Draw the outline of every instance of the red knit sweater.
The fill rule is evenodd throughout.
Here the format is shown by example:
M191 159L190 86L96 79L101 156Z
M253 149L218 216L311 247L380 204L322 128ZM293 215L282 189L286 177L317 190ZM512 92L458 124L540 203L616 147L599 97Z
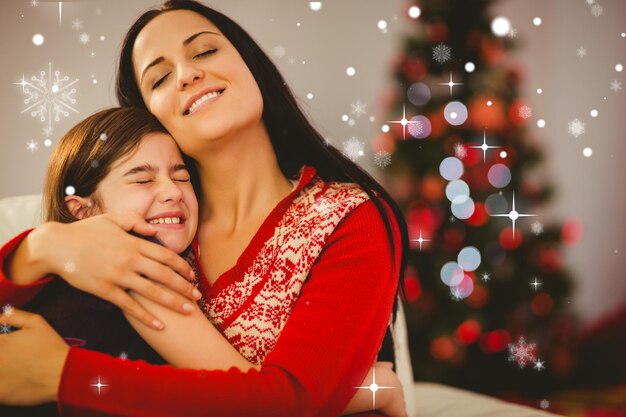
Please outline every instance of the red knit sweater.
M212 287L201 277L201 287L208 301L203 310L235 347L252 362L262 363L262 370L244 373L235 368L224 371L198 371L151 365L141 361L129 361L78 348L71 347L63 372L58 398L61 416L197 416L202 414L220 416L338 416L351 399L375 360L388 324L397 284L385 228L373 203L352 184L323 183L310 166L302 170L299 185L274 208L244 251L235 266L221 275ZM29 286L15 286L1 272L0 277L0 304L10 303L19 306L36 294L49 278ZM0 249L0 261L4 261L28 232L24 232ZM396 249L395 272L400 264L400 238L396 223L392 222ZM99 394L97 386L99 378L102 385ZM384 203L389 216L392 210ZM263 320L252 320L255 315Z

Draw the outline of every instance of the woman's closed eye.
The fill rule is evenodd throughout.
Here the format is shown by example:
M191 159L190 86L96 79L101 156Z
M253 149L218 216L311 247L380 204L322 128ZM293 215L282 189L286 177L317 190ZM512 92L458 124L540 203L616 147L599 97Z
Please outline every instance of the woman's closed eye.
M210 49L194 56L194 60L196 58L208 56L213 54L218 51L216 50L218 49Z
M152 85L152 90L154 90L158 88L166 79L169 75L171 73L168 73L166 74Z
M165 82L168 77L171 73L167 73L153 84L152 86L152 90L154 90L158 88L163 82ZM194 56L194 59L209 56L217 52L217 49L211 49Z

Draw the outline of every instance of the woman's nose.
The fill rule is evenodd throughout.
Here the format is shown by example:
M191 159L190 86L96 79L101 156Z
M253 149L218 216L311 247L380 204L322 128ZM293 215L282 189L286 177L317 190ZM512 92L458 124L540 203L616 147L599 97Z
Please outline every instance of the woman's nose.
M182 63L178 65L178 72L177 87L180 91L194 84L199 81L203 78L203 72L199 69L192 63Z

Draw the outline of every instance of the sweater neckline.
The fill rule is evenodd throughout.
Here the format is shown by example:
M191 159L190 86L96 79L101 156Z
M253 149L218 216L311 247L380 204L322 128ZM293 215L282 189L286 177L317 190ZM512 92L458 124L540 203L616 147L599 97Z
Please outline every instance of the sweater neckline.
M258 253L265 242L274 232L275 226L282 217L294 198L298 195L300 191L312 181L317 172L315 168L311 166L305 165L299 170L299 178L295 186L290 193L281 200L270 212L242 252L233 266L225 271L211 284L207 279L201 262L200 247L197 235L192 244L196 257L200 276L198 279L199 288L206 298L212 298L233 282L242 280L245 272Z

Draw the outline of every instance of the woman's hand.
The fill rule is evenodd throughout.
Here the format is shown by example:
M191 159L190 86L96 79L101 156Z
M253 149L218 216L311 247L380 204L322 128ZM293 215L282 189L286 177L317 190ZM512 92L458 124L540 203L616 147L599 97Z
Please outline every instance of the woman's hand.
M395 372L393 372L393 362L376 362L373 367L376 371L376 379L377 385L382 386L393 387L390 389L384 389L384 399L378 410L388 417L408 417L402 386L400 381Z
M393 362L376 362L372 367L359 387L369 387L375 382L379 389L374 392L367 389L357 389L357 391L341 415L345 415L366 412L374 409L374 402L376 410L381 412L388 417L407 417L406 407L403 393L402 386L397 376L393 371Z
M7 334L0 332L0 403L8 405L17 405L21 406L34 405L55 401L69 347L47 322L41 316L21 310L12 309L6 313L0 316L0 326L12 326L20 329Z
M127 231L133 231L142 235L152 236L157 232L140 216L135 213L104 214L67 224L52 222L44 224L37 228L23 241L8 264L7 272L15 284L28 284L48 273L57 274L74 287L113 303L126 313L143 323L156 329L164 327L160 321L127 294L125 290L131 290L170 309L186 314L193 310L189 300L198 300L202 295L188 280L194 280L192 267L173 251L162 246L131 235ZM175 293L169 293L158 287L155 281L172 289Z

